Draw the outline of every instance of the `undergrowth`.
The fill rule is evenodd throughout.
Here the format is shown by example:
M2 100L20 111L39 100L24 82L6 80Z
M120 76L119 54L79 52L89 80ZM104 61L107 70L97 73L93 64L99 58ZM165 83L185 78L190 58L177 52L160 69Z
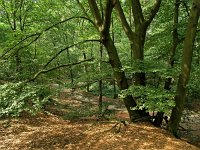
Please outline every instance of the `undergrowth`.
M16 117L17 117L23 114L21 113L28 113L32 115L34 115L42 109L46 102L48 102L50 96L50 92L47 87L40 85L28 83L19 82L17 83L8 83L1 85L0 86L0 92L1 90L0 97L0 117L9 117L7 116Z

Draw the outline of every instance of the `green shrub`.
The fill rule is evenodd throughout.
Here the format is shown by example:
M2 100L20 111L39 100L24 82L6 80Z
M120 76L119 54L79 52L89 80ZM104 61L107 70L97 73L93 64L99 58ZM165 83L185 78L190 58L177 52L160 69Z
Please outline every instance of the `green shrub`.
M171 110L175 105L174 97L175 93L172 91L161 89L149 86L138 86L132 85L134 86L130 86L129 89L125 90L122 91L120 95L121 98L123 98L128 95L132 95L133 97L137 98L137 106L134 108L131 109L140 109L138 110L146 109L147 111L148 112L153 111L157 111L167 113L169 113Z
M20 116L23 112L28 113L34 115L39 111L41 110L41 109L48 100L50 95L50 91L45 87L40 85L34 85L34 84L18 82L19 83L7 83L3 85L0 85L0 92L1 90L0 97L0 117L5 116Z
M82 106L78 108L75 107L70 109L72 110L70 110L67 114L63 116L63 119L68 120L74 120L79 119L84 117L88 117L98 114L98 109L96 107L89 104L87 104Z

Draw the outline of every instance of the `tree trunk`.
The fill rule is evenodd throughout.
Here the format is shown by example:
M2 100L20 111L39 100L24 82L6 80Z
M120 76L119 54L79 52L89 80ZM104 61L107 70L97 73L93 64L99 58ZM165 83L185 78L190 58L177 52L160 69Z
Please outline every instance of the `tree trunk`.
M178 22L179 12L180 0L175 0L174 12L173 27L173 44L169 52L169 67L173 67L174 65L175 57L174 59L175 55L176 49L178 45L180 42L178 35ZM164 89L169 90L171 89L171 83L172 79L171 78L167 78L165 82Z
M87 75L88 71L88 67L87 64L84 64L84 71ZM88 82L87 81L86 87L86 91L89 92L90 90L90 86ZM83 57L85 61L87 58L86 53L87 52L83 51Z
M72 66L69 67L70 75L71 83L72 91L76 90L74 88L74 81L73 70ZM71 63L70 56L69 49L67 49L67 53L68 61L69 65Z
M101 78L99 81L99 113L102 113L102 104L103 106L102 102L103 103L102 99L103 93L103 82ZM103 56L103 46L100 42L100 55L99 68L99 72L101 72L102 68L102 64L101 63Z
M128 89L128 83L126 78L125 73L124 71L121 71L122 66L120 60L115 46L111 39L110 35L105 35L107 36L102 35L102 40L103 44L107 50L108 55L109 57L109 61L113 69L115 80L116 78L117 84L120 90ZM140 118L144 113L142 111L136 110L131 109L133 108L137 105L132 96L127 96L127 97L123 99L125 105L128 111L130 118L131 121L135 121L133 120Z
M101 16L97 3L93 0L88 0L88 1L90 8L91 11L95 19L95 26L98 31L99 31L102 43L106 49L109 58L109 62L112 67L113 71L114 78L116 79L117 83L118 86L120 90L128 89L128 83L125 74L125 72L120 69L122 69L122 65L116 48L110 34L111 18L112 11L115 5L115 1L107 0L106 1L105 13L104 17ZM126 96L128 97L124 98L124 103L129 113L130 119L133 120L140 118L142 113L141 112L137 110L135 110L131 109L137 105L132 96Z
M103 101L102 96L103 98L102 85L102 80L99 80L99 104L98 102L99 108L99 112L101 115L102 111Z
M75 90L74 85L74 79L73 70L72 66L69 66L69 70L71 83L71 88L73 92ZM68 49L67 48L66 53L68 62L70 65L71 61L70 50ZM67 35L63 37L65 43L68 44L70 43L68 43L68 39Z
M177 92L175 98L176 105L172 110L168 126L167 125L167 130L171 132L177 137L178 137L177 131L179 124L181 120L182 112L184 108L184 104L186 96L186 87L190 76L192 60L193 50L193 46L196 35L197 28L198 24L198 21L200 13L200 1L198 0L193 0L192 8L190 13L190 17L189 17L187 29L184 42L183 55L181 69L181 74L180 74L177 86Z
M146 35L146 27L142 26L140 26L138 30L135 31L135 33L137 33L134 38L133 37L131 44L132 42L131 46L132 54L133 54L132 59L137 61L138 60L142 62L140 62L141 64L144 59L144 46ZM143 72L139 73L134 73L133 76L135 85L140 85L145 86L146 84L145 73ZM138 68L141 69L143 68Z
M130 25L127 21L126 17L122 8L119 0L116 0L116 4L115 7L123 28L131 44L131 48L132 50L131 52L133 56L132 57L135 61L139 60L143 61L144 57L144 46L146 35L147 28L148 28L159 9L160 8L161 0L157 0L146 18L144 18L144 14L143 13L141 4L139 0L132 0L131 3L131 7L132 11L130 11L133 15L134 22L135 26L134 29L135 31L132 30L132 26L131 22ZM133 74L133 77L136 85L140 85L144 86L146 85L145 80L145 73L143 72L141 73L137 73ZM131 18L128 19L131 20Z
M175 55L176 50L178 45L180 41L178 35L178 22L179 12L180 0L175 0L174 10L173 27L173 34L172 32L173 39L173 44L169 52L169 61L168 63L170 68L173 68L174 67ZM159 127L162 125L163 118L164 114L163 112L158 112L155 119L154 124ZM171 78L166 78L164 86L165 91L166 90L170 90L171 88L172 78L170 77Z
M118 96L116 86L116 82L114 78L113 83L113 93L114 91L113 99L116 99Z

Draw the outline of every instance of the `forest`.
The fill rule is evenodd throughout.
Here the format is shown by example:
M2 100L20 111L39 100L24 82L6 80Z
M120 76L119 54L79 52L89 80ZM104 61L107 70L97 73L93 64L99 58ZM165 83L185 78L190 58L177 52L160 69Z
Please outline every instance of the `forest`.
M200 143L200 34L200 0L55 0L0 0L0 126L0 149L176 149L200 149Z

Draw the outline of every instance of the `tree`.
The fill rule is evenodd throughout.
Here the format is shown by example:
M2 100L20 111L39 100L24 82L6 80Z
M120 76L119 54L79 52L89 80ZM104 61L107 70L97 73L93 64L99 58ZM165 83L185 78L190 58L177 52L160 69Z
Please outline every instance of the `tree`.
M3 24L0 24L0 30L5 33L0 33L1 44L0 42L1 50L0 63L8 66L9 73L5 71L5 67L1 67L0 78L3 80L15 81L8 76L16 77L12 73L16 68L16 60L12 61L14 52L19 52L22 76L19 80L42 82L46 84L50 82L63 84L63 86L80 87L85 89L86 85L90 91L99 89L99 108L102 109L102 94L105 90L105 85L117 83L119 89L124 97L124 103L129 113L131 121L137 120L141 117L149 119L147 111L155 111L159 112L155 124L161 125L164 112L171 110L174 105L173 98L175 94L173 93L178 76L177 72L181 57L182 57L179 50L182 49L182 42L185 38L185 44L187 35L183 38L180 34L184 34L187 15L183 10L187 10L180 0L174 0L175 5L169 0L164 1L160 0L147 1L143 0L89 0L85 1L81 0L72 1L74 0L65 1L61 0L55 1L49 0L43 1L21 0L21 7L17 1L10 1L0 0L6 4L0 7L4 9L0 19ZM16 2L17 13L16 22L17 25L24 25L24 29L19 31L15 38L10 25L13 21L8 21L13 15L12 11L8 7L12 2ZM180 101L180 82L177 87L177 94L176 99L178 107ZM21 16L26 21L20 24L20 6L22 10ZM188 59L184 58L185 63L190 64ZM173 7L174 5L174 21L172 18ZM175 78L175 84L171 82L171 78ZM182 75L186 71L182 67ZM178 82L183 80L181 75ZM172 76L171 70L176 73ZM190 78L188 74L184 79ZM6 39L1 37L7 35ZM177 58L174 60L175 52ZM186 86L188 82L183 82ZM171 120L176 116L171 116ZM79 7L73 7L78 4ZM7 10L9 15L5 14ZM199 53L197 57L199 62ZM70 69L63 69L67 67Z
M200 1L198 0L193 0L192 6L189 19L188 21L187 30L185 36L183 52L183 55L181 67L181 74L180 74L177 86L177 92L175 98L176 105L175 106L172 110L172 111L167 129L171 132L177 137L178 136L177 131L179 124L181 120L182 113L184 106L185 100L186 98L187 86L190 76L191 68L192 64L193 46L196 35L198 25L198 21L200 13Z
M116 0L115 8L117 12L124 30L130 42L132 52L134 61L140 60L140 61L144 60L144 47L146 36L147 30L150 25L152 21L156 15L160 7L161 3L162 0L156 0L156 2L146 18L145 19L140 0L132 0L130 4L131 4L132 13L133 15L135 27L134 25L134 32L130 24L128 23L122 8L120 3L119 0ZM137 85L141 85L145 86L145 74L144 72L142 73L135 73L135 84Z
M110 34L111 18L111 16L113 9L115 5L115 1L111 0L106 0L106 4L104 12L104 17L102 18L100 14L100 11L96 2L97 1L92 0L88 0L89 5L91 12L94 17L95 26L98 31L100 34L102 44L103 44L107 51L109 58L109 62L112 67L114 75L115 80L116 79L118 86L120 90L123 90L128 88L128 83L125 74L125 72L121 70L122 68L122 66L117 50L113 41ZM142 114L137 110L132 110L131 108L135 107L137 105L132 96L128 96L124 98L124 102L127 109L129 113L131 121L132 120L133 120L140 117Z
M23 0L19 1L8 1L2 0L1 3L3 10L3 11L6 15L6 19L8 24L10 25L10 29L12 30L12 34L14 38L18 38L19 37L25 32L27 24L27 12L29 11L29 7L27 6L31 4L26 4L27 3ZM22 72L21 57L19 51L20 50L16 50L15 54L16 69L16 73L17 73L21 74ZM21 47L23 47L22 44Z

